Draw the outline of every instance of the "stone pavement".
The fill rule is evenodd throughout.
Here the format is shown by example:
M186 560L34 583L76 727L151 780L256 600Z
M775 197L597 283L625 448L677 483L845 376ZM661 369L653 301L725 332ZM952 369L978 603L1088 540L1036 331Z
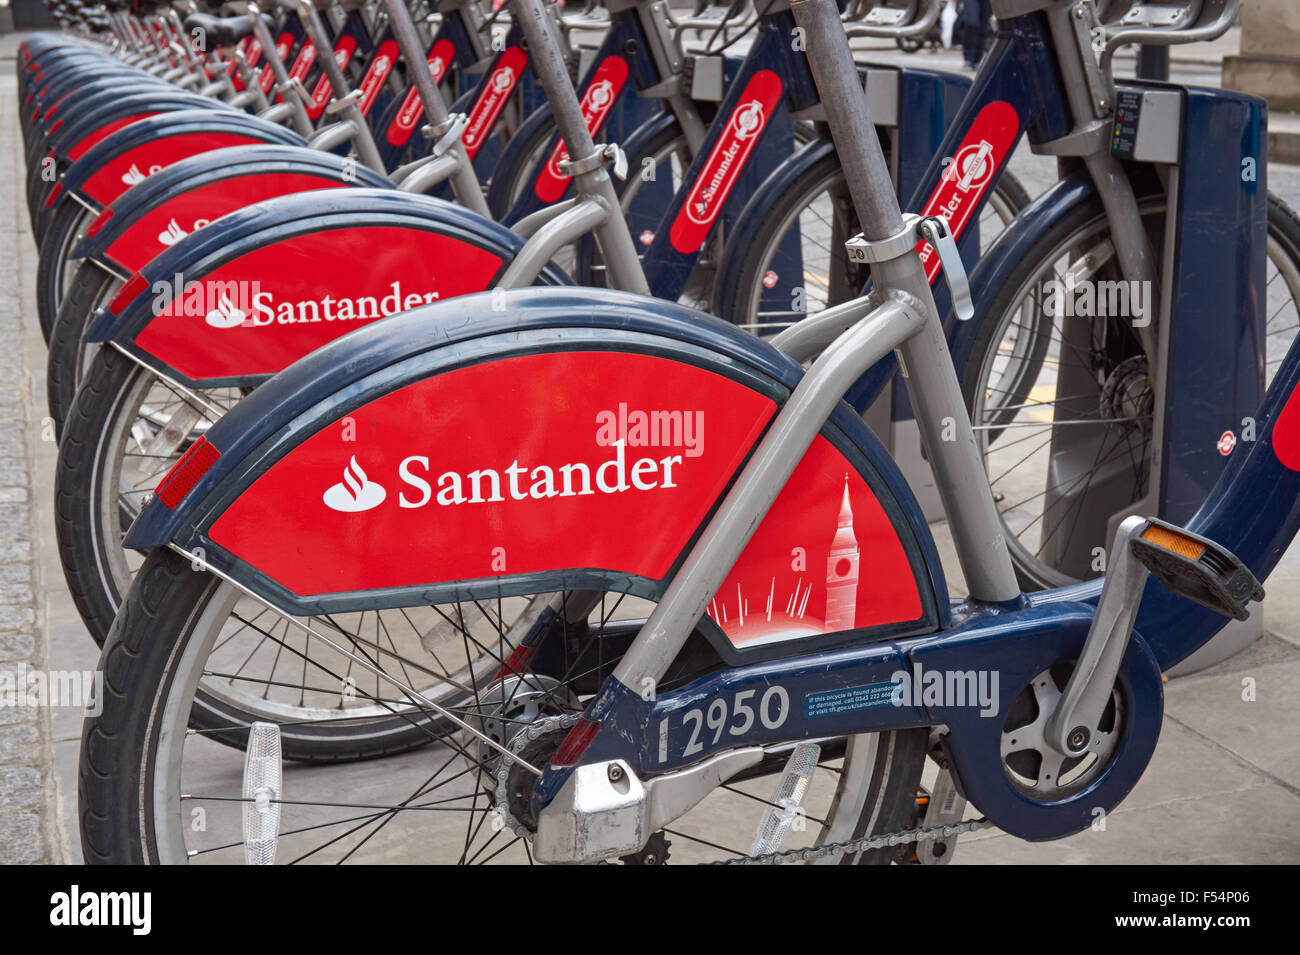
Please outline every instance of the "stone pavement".
M18 106L12 59L0 60L0 339L0 448L0 863L34 863L60 860L49 716L46 707L25 707L15 694L26 689L13 684L27 674L21 667L41 668L47 662L34 591L32 496L30 444L38 438L31 422L39 422L44 410L44 394L34 395L24 359L24 339L30 328L26 317L34 313L33 289L36 255L27 221L24 197L24 169L16 111ZM6 43L0 53L11 52L13 43Z

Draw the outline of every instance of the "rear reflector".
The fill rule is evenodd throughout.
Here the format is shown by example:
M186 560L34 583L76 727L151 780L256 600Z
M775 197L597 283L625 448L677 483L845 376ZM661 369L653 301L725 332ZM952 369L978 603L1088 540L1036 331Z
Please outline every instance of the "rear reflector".
M105 208L91 223L87 228L85 234L88 237L93 237L98 233L114 214L112 208Z
M589 721L584 717L575 724L556 751L551 764L559 769L575 765L594 739L601 728L601 723Z
M148 287L149 283L141 274L137 273L124 285L109 305L109 309L114 315L118 315L142 292Z
M174 509L205 473L220 458L220 452L203 437L193 444L172 467L157 487L155 494L169 510Z

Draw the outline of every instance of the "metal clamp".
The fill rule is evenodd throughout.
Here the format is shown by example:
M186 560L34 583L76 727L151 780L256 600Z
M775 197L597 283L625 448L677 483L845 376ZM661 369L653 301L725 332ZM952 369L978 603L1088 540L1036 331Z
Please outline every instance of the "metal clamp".
M869 240L861 233L846 241L845 248L850 261L870 264L899 258L915 248L918 241L918 226L921 218L918 214L903 214L903 228L892 236L873 241Z
M947 218L940 215L922 216L904 213L902 230L881 240L868 240L860 233L844 243L849 261L869 264L888 261L899 258L914 250L919 242L925 241L936 250L951 294L954 310L959 320L966 321L973 317L974 311L968 277Z
M617 144L610 143L598 147L595 152L580 160L565 159L558 162L558 169L563 176L571 178L600 168L610 161L614 162L614 175L621 180L627 179L627 156Z
M311 101L311 95L306 89L300 78L296 77L292 77L286 83L278 83L273 87L274 91L282 97L290 93L294 94L305 104Z
M357 89L340 98L335 99L324 109L327 115L334 116L346 110L361 100L364 94L362 90Z
M424 138L437 140L431 151L433 156L440 156L444 154L460 141L462 134L468 123L468 115L464 113L451 113L444 122L433 124L427 124L420 129Z

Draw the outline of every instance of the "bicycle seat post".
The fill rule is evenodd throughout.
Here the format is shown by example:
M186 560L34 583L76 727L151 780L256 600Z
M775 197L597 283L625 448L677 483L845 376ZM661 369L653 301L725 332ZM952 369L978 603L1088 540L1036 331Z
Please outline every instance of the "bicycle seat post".
M300 18L315 48L317 60L333 91L335 103L328 109L337 114L341 121L350 125L352 142L362 163L383 175L386 171L368 124L356 104L357 97L351 97L347 80L333 54L333 48L312 0L298 0L297 7Z
M513 11L525 36L533 69L547 96L560 137L572 162L582 164L596 156L596 147L586 124L577 95L571 83L561 47L551 30L542 0L513 0ZM602 162L574 172L574 181L579 196L592 200L601 206L605 214L602 221L593 230L609 270L612 285L620 289L649 295L649 291L632 238L611 180Z
M459 139L465 117L451 117L441 93L428 68L421 39L404 0L385 0L389 16L389 24L420 100L430 129L443 145L435 146L435 155L440 149L452 165L448 177L458 202L483 216L491 215L476 174ZM455 125L458 118L462 125Z
M926 329L902 343L898 350L926 452L946 514L952 524L957 553L973 599L1007 602L1020 593L984 470L927 278L918 256L909 254L874 263L871 268L875 288L886 296L901 293L915 300L927 315ZM881 242L903 231L904 221L839 13L835 0L792 0L791 8L798 26L804 30L807 60L816 83L864 237L870 242ZM954 441L931 442L926 435L939 433L940 422L951 423Z

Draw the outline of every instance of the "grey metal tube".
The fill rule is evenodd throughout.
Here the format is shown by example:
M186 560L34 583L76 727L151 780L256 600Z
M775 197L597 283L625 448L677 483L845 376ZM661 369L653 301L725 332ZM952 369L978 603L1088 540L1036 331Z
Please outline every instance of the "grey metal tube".
M540 227L528 240L510 264L497 286L501 288L517 288L531 285L540 271L563 246L592 230L594 226L609 217L609 211L601 205L598 197L585 197Z
M389 24L407 65L428 121L435 126L442 126L448 120L448 111L440 91L434 83L427 66L422 42L403 0L385 0L389 16ZM455 159L455 167L448 177L458 202L473 211L485 216L491 215L476 175L461 144L457 142L446 153Z
M308 140L313 134L313 125L300 98L288 89L289 79L288 74L275 46L274 39L261 18L260 11L256 3L250 3L248 9L252 20L254 34L263 50L263 55L277 85L284 91L281 95L281 105L289 107L293 129Z
M868 316L824 351L795 389L701 537L613 674L625 685L639 690L646 676L657 681L668 668L812 442L846 390L858 379L864 370L916 332L923 319L922 313L893 299Z
M528 46L531 65L546 94L559 133L570 158L583 159L595 153L595 146L582 115L580 104L569 78L568 70L560 47L550 30L541 0L512 0L515 18L523 32ZM580 195L597 197L610 215L593 230L608 268L611 285L622 290L648 295L649 291L632 238L608 173L603 167L575 175L575 186Z
M881 302L875 295L859 298L827 308L820 312L796 322L769 340L770 344L794 360L801 363L813 359L836 339L864 317Z
M940 497L953 530L956 549L972 598L994 601L1013 600L1020 592L1004 536L928 282L918 256L910 254L871 266L875 285L885 291L897 289L920 301L928 319L923 331L899 347L924 448L932 468ZM819 92L865 238L880 241L899 232L904 224L891 177L878 142L838 10L833 0L792 0L791 9L805 36L808 62ZM931 440L946 429L953 440Z
M1108 142L1104 151L1084 158L1085 164L1094 181L1111 225L1112 241L1125 280L1145 282L1154 291L1148 301L1159 301L1155 260L1143 226L1138 204L1131 185L1120 164L1110 153ZM1065 5L1047 9L1046 15L1056 51L1067 101L1077 128L1097 115L1089 88L1081 49L1076 39L1072 14L1073 6ZM1145 316L1146 324L1136 327L1149 360L1156 360L1156 340L1152 315Z
M328 79L335 97L341 100L350 93L347 81L333 55L332 47L320 18L310 0L299 0L299 12L315 49L318 63ZM358 156L365 165L382 175L386 173L385 167L364 117L354 103L339 111L340 118L355 125L353 140Z

